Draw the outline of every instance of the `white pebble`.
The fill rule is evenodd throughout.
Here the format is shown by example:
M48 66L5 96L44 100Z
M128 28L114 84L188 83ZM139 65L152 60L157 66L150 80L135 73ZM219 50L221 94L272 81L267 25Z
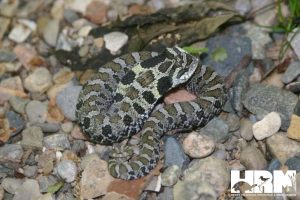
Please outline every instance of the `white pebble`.
M253 131L254 137L258 140L262 140L276 133L280 129L281 125L281 120L280 115L276 112L272 112L267 115L260 121L259 121L254 124L253 125Z
M104 35L105 46L112 54L116 54L127 42L128 40L128 36L126 34L119 32L112 32Z
M20 43L24 42L29 36L32 32L36 30L36 26L35 22L28 20L19 20L18 23L12 30L9 34L9 39L15 42Z

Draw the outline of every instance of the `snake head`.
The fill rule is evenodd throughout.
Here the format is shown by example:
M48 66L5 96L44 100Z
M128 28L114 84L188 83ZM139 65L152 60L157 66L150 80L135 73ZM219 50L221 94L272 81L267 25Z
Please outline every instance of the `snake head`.
M199 64L199 60L197 57L193 56L182 49L178 47L173 47L175 48L167 48L165 52L166 56L170 59L175 60L175 65L174 63L175 68L173 76L173 82L178 84L179 86L179 84L187 82L192 76L196 70Z

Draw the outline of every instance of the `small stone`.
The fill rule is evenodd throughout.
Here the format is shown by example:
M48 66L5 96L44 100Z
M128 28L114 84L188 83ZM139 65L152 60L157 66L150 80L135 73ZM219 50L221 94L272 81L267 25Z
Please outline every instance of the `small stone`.
M22 145L16 144L5 144L4 146L0 147L0 162L1 164L5 163L7 164L11 162L12 163L18 163L20 162L23 155L23 150L21 146Z
M24 147L29 148L42 149L43 145L43 133L40 127L36 127L32 126L25 129L22 133L22 138L21 145Z
M112 32L104 35L105 47L114 55L126 44L128 40L128 36L126 34L119 32Z
M37 174L38 170L37 166L31 166L27 165L23 167L24 171L24 175L29 178L35 177Z
M299 60L300 58L300 37L299 28L297 28L293 30L288 36L287 40L291 42L290 43L292 47L298 58Z
M70 68L64 67L62 68L55 74L54 73L53 80L55 84L65 84L72 80L73 76L74 78L74 73L72 72Z
M240 122L239 124L240 119L236 114L228 113L224 113L219 116L226 124L227 124L229 128L229 132L233 132L238 130L240 127Z
M219 117L215 117L205 126L201 129L200 128L200 133L203 134L207 135L213 138L213 140L217 143L222 143L226 141L229 137L229 126L220 118Z
M64 1L62 0L59 0L55 1L51 9L51 15L54 19L61 20L63 19L64 15Z
M289 158L285 163L286 166L288 166L288 169L291 170L296 170L296 173L299 173L300 171L300 156L296 156Z
M40 155L38 156L37 160L38 164L38 168L42 170L42 172L46 175L51 173L53 169L54 165L53 167L54 158L55 160L55 155L53 151L46 151L44 152Z
M65 116L66 117L71 120L74 121L76 120L75 112L76 108L77 100L82 87L80 86L73 86L73 85L63 89L63 90L59 92L56 99L57 103L57 105L61 110Z
M195 160L190 164L188 169L184 171L184 182L187 183L199 183L195 185L197 185L204 181L198 181L203 179L206 183L211 184L218 195L222 194L228 187L230 182L230 175L229 168L228 164L224 161L216 158L212 156L211 156L201 159ZM199 185L198 188L200 189ZM176 196L175 194L174 197Z
M20 77L18 76L14 76L16 77L11 77L0 81L0 104L2 104L8 100L13 96L27 97L27 96L24 92L23 85Z
M97 161L99 160L99 156L95 153L90 153L92 154L86 154L81 160L80 166L82 170L83 169L84 170L88 164L92 161L96 160Z
M15 60L16 59L16 55L12 52L7 50L1 49L0 50L0 62L11 62Z
M291 62L288 67L284 74L283 74L281 78L282 82L286 84L289 83L295 79L300 75L300 62L298 61L293 61L295 62Z
M298 97L294 94L288 91L279 89L279 88L273 86L262 84L253 84L247 92L245 96L245 100L243 102L244 106L251 112L261 118L271 112L277 112L280 114L281 122L281 129L286 131L289 126L290 120L290 116L291 116L296 105L298 101Z
M173 165L169 167L165 169L165 170L162 174L161 176L162 180L162 185L165 186L169 187L175 185L178 180L181 170L180 169L177 165Z
M34 47L28 44L18 44L13 50L16 55L18 59L26 69L29 69L36 66L41 66L44 64L43 60L44 59L39 56L38 55ZM35 61L37 61L42 61L39 63Z
M1 23L0 32L0 39L1 41L4 35L8 29L10 24L10 19L4 17L0 17L0 25Z
M180 144L175 138L171 137L167 137L166 141L165 142L164 151L165 153L164 166L167 167L174 165L176 165L180 167L181 168L185 166L189 163L189 159L185 154Z
M300 141L300 117L297 115L293 114L291 118L291 122L289 127L287 131L288 133L288 137L292 139L294 139Z
M27 20L18 20L18 24L14 26L14 27L11 32L10 32L8 37L13 41L19 43L21 43L25 41L36 28L36 26L35 22Z
M37 92L42 93L46 91L52 84L52 77L49 71L45 68L41 67L42 68L37 68L34 72L27 77L24 82L24 85L27 90L31 92Z
M248 170L262 170L266 168L267 166L267 162L264 156L256 147L252 146L248 146L244 148L243 148L241 152L240 159L241 164L243 164L246 168Z
M267 170L272 173L273 173L274 170L279 170L280 169L282 165L278 159L272 159L270 163L268 165Z
M75 21L79 19L79 18L78 14L74 11L70 9L65 9L64 12L64 17L67 22L71 24Z
M57 178L55 176L49 175L51 176L39 176L37 179L39 183L40 188L40 192L43 193L47 192L47 189L51 186L58 182Z
M22 185L16 190L15 195L13 199L14 200L34 199L38 199L41 195L41 193L39 191L39 185L37 181L33 179L26 179Z
M288 158L292 157L298 153L299 153L299 150L300 142L294 141L296 140L289 139L285 133L280 132L280 133L275 134L267 139L266 142L267 148L273 157L278 159L281 163L285 163Z
M53 19L48 22L46 26L43 30L43 37L47 44L48 44L53 47L57 46L56 45L59 31L59 20L55 19Z
M80 192L82 198L86 199L95 198L102 195L106 194L107 192L108 187L113 179L109 173L108 170L106 161L100 160L99 158L89 162L82 173L82 176L80 184L81 191Z
M300 82L298 81L296 82L292 82L286 85L286 89L294 93L299 93L300 91Z
M210 137L206 135L202 135L195 132L192 132L184 139L183 144L183 148L186 154L193 158L201 158L205 157L209 155L213 152L215 148L215 144L213 140Z
M252 7L250 1L248 0L237 0L235 3L235 8L241 15L245 15L246 14L250 11Z
M74 1L69 1L65 3L65 8L73 10L82 14L84 14L87 8L87 6L94 0L84 0L86 1L78 0L72 0Z
M27 115L30 122L35 123L44 123L46 121L47 115L47 104L39 101L33 100L35 101L31 101L26 105L25 110Z
M73 127L73 123L71 122L66 122L61 125L62 130L66 133L70 133L72 131Z
M107 21L107 6L103 3L99 1L92 1L87 7L85 15L91 22L97 24L101 24Z
M44 144L46 148L53 149L58 149L56 150L63 149L70 149L71 147L71 146L68 139L68 135L60 133L55 134L51 135L45 137L44 140Z
M16 96L12 96L9 100L9 102L13 109L17 112L21 114L24 114L25 112L25 107L29 101L28 99L24 99Z
M54 133L58 132L60 128L60 124L56 123L33 123L32 125L39 127L42 129L42 132L49 133Z
M85 155L87 147L86 146L84 141L80 140L77 140L73 141L73 143L71 149L74 153L80 156L81 156Z
M55 200L55 199L51 193L47 193L45 194L44 194L37 199L38 200Z
M102 48L104 44L104 40L103 37L98 37L100 38L95 38L94 40L94 44L95 44L97 48L101 49Z
M258 140L262 140L276 133L280 128L281 124L281 120L280 115L276 112L272 112L267 115L260 121L257 122L253 124L253 133L254 137Z
M57 167L57 171L61 178L62 178L68 183L73 182L75 180L77 173L77 169L76 165L73 161L69 160L64 160L59 163L58 163Z
M11 194L15 194L15 193L19 187L23 184L24 180L20 179L12 178L4 178L2 181L1 185L4 189L7 192Z
M248 141L250 141L253 137L253 131L252 126L253 126L252 122L248 119L244 118L242 118L240 122L240 134L242 138Z
M78 125L75 125L71 132L71 136L75 139L84 140L88 140L88 139L84 134L81 129Z
M8 111L6 114L6 118L8 119L10 127L10 130L12 130L10 134L10 136L14 136L20 132L25 126L25 123L21 115L18 114L12 111Z
M204 181L179 181L174 187L174 192L173 197L174 195L174 200L184 200L197 199L214 200L218 199L218 195L215 190L213 185L210 184Z
M147 185L144 190L147 191L159 192L161 188L161 176L155 176L153 177L152 177L150 181Z

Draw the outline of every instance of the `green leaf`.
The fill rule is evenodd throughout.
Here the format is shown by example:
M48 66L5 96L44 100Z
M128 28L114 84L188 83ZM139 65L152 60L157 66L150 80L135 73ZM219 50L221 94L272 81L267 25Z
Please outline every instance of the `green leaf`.
M184 49L184 50L191 54L195 55L199 55L203 53L208 52L208 48L202 48L187 46L182 48Z
M228 56L227 52L225 48L219 48L215 49L212 53L212 56L213 60L217 62L222 61L224 61Z
M50 193L54 194L55 193L61 189L63 187L64 183L65 182L60 181L62 182L58 182L53 185L52 185L47 188L47 192Z

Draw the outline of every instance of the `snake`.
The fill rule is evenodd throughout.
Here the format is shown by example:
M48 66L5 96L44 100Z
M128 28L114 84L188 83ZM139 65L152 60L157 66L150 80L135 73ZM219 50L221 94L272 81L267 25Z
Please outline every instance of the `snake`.
M214 117L220 113L227 97L223 78L215 72L212 68L202 64L199 58L190 54L180 47L167 48L161 53L147 51L133 52L118 57L98 68L94 75L83 86L80 92L76 106L76 114L77 120L82 130L91 142L107 145L113 145L108 164L109 173L116 178L128 180L137 179L146 175L156 166L160 158L160 139L167 132L173 130L187 130L204 126ZM175 88L183 88L196 96L195 100L163 104L163 98ZM140 134L137 152L132 144L119 145L123 141L138 133Z

